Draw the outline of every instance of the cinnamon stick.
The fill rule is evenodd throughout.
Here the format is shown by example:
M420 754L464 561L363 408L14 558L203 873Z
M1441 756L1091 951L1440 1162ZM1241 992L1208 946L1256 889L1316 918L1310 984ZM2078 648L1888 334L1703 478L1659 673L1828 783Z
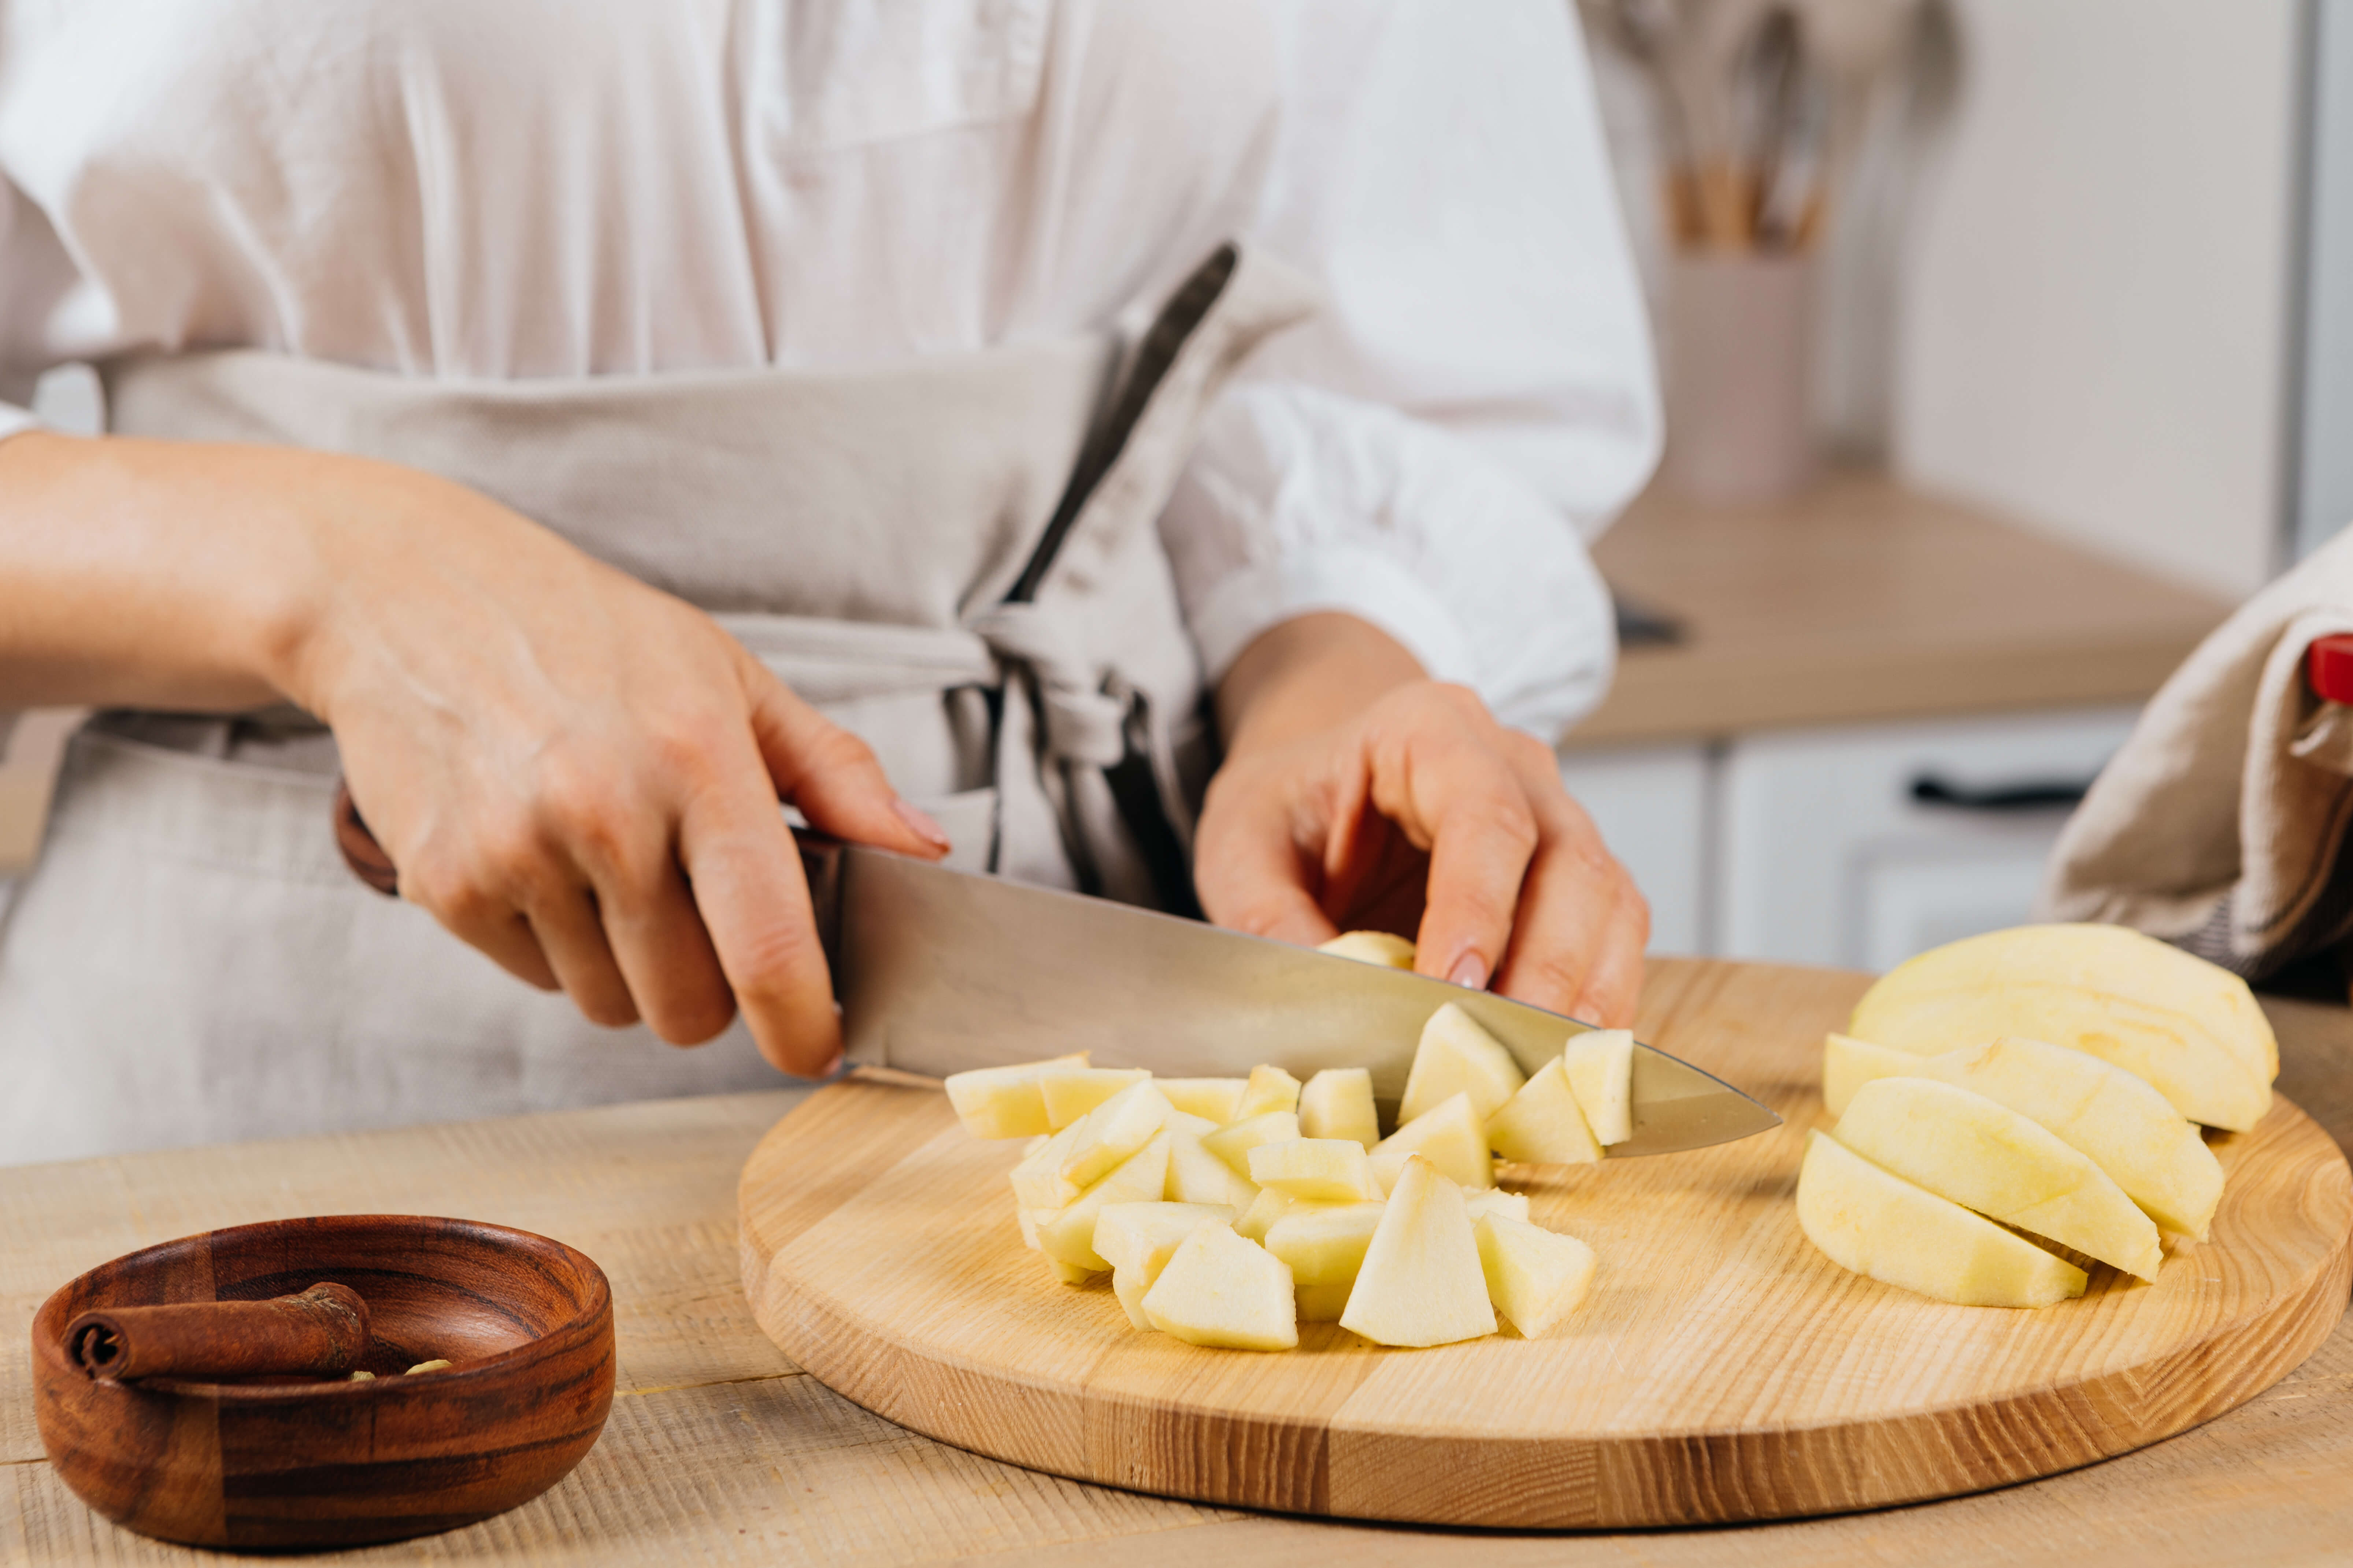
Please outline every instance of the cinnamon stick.
M162 1375L216 1378L266 1374L341 1377L358 1365L368 1341L368 1311L364 1299L346 1286L323 1281L301 1293L269 1300L118 1308L83 1312L67 1327L68 1350L92 1377L123 1381Z

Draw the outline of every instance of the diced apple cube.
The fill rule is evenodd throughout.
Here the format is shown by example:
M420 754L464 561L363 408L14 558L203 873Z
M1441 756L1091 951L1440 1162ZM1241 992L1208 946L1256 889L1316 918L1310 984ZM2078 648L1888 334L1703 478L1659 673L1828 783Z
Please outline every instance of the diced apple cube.
M1300 1201L1287 1194L1272 1189L1261 1189L1249 1207L1234 1224L1237 1233L1250 1240L1261 1243L1271 1226L1299 1205Z
M1253 1068L1246 1082L1244 1092L1230 1119L1239 1121L1271 1112L1296 1112L1302 1087L1294 1077L1280 1068L1262 1065Z
M1171 1154L1165 1198L1171 1202L1221 1205L1241 1211L1249 1207L1259 1189L1223 1160L1203 1146L1204 1131L1197 1130L1204 1119L1174 1115L1167 1129L1171 1138Z
M1457 1004L1449 1002L1438 1009L1425 1024L1398 1109L1399 1122L1409 1122L1458 1092L1469 1094L1475 1118L1482 1122L1504 1104L1524 1081L1524 1076L1508 1049Z
M1151 1326L1193 1344L1253 1350L1292 1349L1298 1342L1292 1277L1287 1267L1261 1247L1240 1237L1230 1226L1213 1221L1202 1223L1178 1247L1140 1304Z
M1367 1247L1385 1207L1380 1203L1358 1203L1326 1206L1295 1206L1277 1219L1265 1234L1263 1245L1292 1269L1299 1320L1303 1321L1336 1321L1342 1315Z
M1078 1123L1050 1136L1016 1165L1009 1177L1018 1205L1025 1209L1057 1210L1077 1197L1082 1187L1062 1176L1063 1162L1080 1134Z
M1416 963L1416 944L1406 939L1386 931L1357 931L1344 933L1319 945L1317 951L1385 967L1410 971Z
M1915 1293L1960 1305L2036 1308L2084 1294L2088 1279L2084 1271L1989 1220L1888 1172L1818 1131L1810 1131L1796 1193L1801 1230L1826 1257L1843 1268Z
M1351 1139L1368 1149L1379 1139L1377 1116L1368 1068L1327 1068L1314 1074L1302 1089L1298 1111L1303 1135L1310 1138Z
M1084 1286L1101 1271L1067 1263L1049 1256L1047 1262L1058 1281L1067 1286Z
M1050 1069L1039 1075L1039 1086L1050 1126L1057 1131L1074 1123L1123 1089L1152 1077L1147 1069L1071 1067Z
M1121 1089L1072 1125L1076 1134L1062 1156L1061 1176L1082 1189L1146 1144L1163 1127L1172 1109L1151 1082L1144 1079Z
M1238 1119L1237 1113L1248 1079L1241 1078L1155 1079L1163 1094L1176 1110L1206 1119L1215 1125L1221 1125Z
M1631 1068L1634 1041L1630 1030L1606 1029L1583 1033L1570 1039L1562 1056L1568 1080L1595 1140L1605 1147L1624 1142L1631 1137Z
M1166 1134L1156 1134L1145 1146L1087 1188L1079 1197L1050 1216L1039 1221L1039 1247L1049 1256L1075 1266L1103 1271L1110 1266L1093 1248L1092 1242L1101 1210L1108 1205L1158 1201L1165 1188L1169 1141Z
M1603 1149L1586 1122L1562 1058L1554 1058L1518 1089L1505 1104L1486 1120L1485 1131L1490 1147L1504 1160L1535 1163L1582 1163L1600 1161Z
M1479 1190L1466 1189L1464 1195L1466 1211L1474 1222L1489 1214L1499 1214L1525 1221L1530 1217L1530 1204L1525 1194L1496 1188Z
M1396 1346L1436 1345L1493 1333L1496 1327L1474 1230L1465 1210L1461 1190L1424 1156L1409 1154L1371 1238L1339 1324L1375 1343Z
M1303 1138L1260 1145L1249 1152L1250 1179L1262 1187L1281 1191L1295 1198L1320 1203L1335 1203L1378 1200L1382 1194L1371 1173L1365 1147L1352 1140Z
M1832 1131L1841 1143L1865 1159L1940 1196L2148 1279L2156 1279L2162 1256L2156 1226L2093 1161L2029 1119L1967 1089L1924 1078L1888 1078L1862 1086Z
M1493 1186L1493 1168L1484 1129L1467 1093L1459 1092L1404 1125L1374 1148L1368 1158L1373 1173L1385 1191L1392 1190L1408 1157L1419 1152L1432 1161L1448 1178L1469 1189Z
M975 1069L950 1075L944 1083L952 1106L967 1133L987 1139L1024 1137L1051 1131L1039 1085L1039 1076L1048 1070L1085 1065L1085 1053L1000 1068Z
M1292 1140L1301 1136L1296 1113L1280 1110L1248 1118L1201 1136L1202 1147L1223 1161L1244 1179L1248 1178L1250 1151L1263 1144Z
M1142 1311L1141 1301L1176 1247L1198 1225L1208 1220L1230 1222L1236 1215L1228 1206L1163 1202L1106 1205L1098 1216L1094 1239L1095 1252L1112 1265L1114 1293L1134 1327L1148 1331L1152 1326Z
M1550 1231L1505 1215L1491 1213L1477 1221L1474 1228L1482 1268L1493 1307L1525 1338L1539 1338L1585 1299L1596 1268L1593 1249L1576 1237Z

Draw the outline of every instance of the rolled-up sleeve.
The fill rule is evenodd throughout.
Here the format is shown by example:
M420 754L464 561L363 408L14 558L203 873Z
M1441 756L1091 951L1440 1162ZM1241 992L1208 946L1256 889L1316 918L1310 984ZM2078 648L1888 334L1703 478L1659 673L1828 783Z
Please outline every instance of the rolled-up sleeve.
M1648 479L1662 432L1649 333L1571 8L1558 0L1492 0L1470 12L1430 0L1291 0L1275 7L1285 85L1284 116L1253 238L1320 280L1327 305L1315 320L1268 344L1209 414L1202 442L1162 521L1192 633L1212 679L1259 634L1285 618L1322 608L1356 613L1398 637L1435 677L1471 684L1504 721L1553 740L1605 693L1615 654L1609 605L1584 549Z

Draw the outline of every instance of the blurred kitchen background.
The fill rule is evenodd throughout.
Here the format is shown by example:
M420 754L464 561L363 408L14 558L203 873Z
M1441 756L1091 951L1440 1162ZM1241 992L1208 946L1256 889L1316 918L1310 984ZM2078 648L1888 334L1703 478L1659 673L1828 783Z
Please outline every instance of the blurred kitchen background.
M1563 772L1652 902L1654 950L1882 969L1930 944L2024 920L2058 825L2160 680L2232 605L2353 517L2353 0L1580 0L1624 202L1643 264L1668 390L1669 450L1657 482L1595 547L1621 603L1621 675L1609 701L1562 744ZM0 772L0 879L31 858L55 755L73 716L44 712L19 723ZM64 372L44 384L45 412L70 427L97 418L90 379Z

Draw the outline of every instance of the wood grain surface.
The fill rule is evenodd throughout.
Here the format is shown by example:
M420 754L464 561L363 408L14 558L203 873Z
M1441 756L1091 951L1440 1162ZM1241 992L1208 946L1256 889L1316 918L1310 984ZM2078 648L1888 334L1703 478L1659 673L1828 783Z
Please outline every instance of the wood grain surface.
M2143 701L2229 612L2231 605L1873 474L1834 472L1812 489L1778 502L1745 505L1698 504L1655 485L1595 544L1595 558L1612 586L1684 621L1689 637L1680 646L1626 649L1605 702L1570 734L1567 748L1722 737L1767 729Z
M1778 1563L1862 1568L2074 1560L2200 1567L2344 1563L2353 1534L2353 1316L2304 1364L2249 1404L2170 1439L2103 1463L2005 1489L1874 1512L1723 1529L1528 1535L1326 1522L1219 1509L1080 1483L986 1459L887 1424L826 1389L776 1351L752 1321L737 1274L735 1187L744 1159L803 1090L776 1091L251 1143L0 1171L0 1331L21 1348L36 1307L64 1279L138 1246L241 1221L318 1212L415 1212L464 1215L557 1237L596 1258L613 1284L618 1363L617 1396L604 1437L568 1479L521 1509L455 1532L323 1558L357 1564L515 1563L680 1568L681 1563L943 1563L1296 1568L1299 1563L1440 1564L1473 1568L1743 1568ZM109 1525L72 1497L42 1456L23 1352L0 1354L0 1563L221 1565L237 1555L166 1546ZM2342 1142L2353 1141L2353 1018L2344 1008L2269 1002L2284 1058L2281 1089ZM1656 963L1641 1027L1651 1035L1688 986L1694 964Z
M1816 1085L1822 1033L1845 1022L1853 993L1844 977L1816 971L1725 966L1691 973L1650 1040L1762 1097L1788 1120L1774 1132L1686 1154L1569 1167L1508 1167L1504 1183L1529 1193L1535 1221L1585 1238L1600 1257L1594 1293L1555 1336L1530 1342L1510 1334L1417 1352L1379 1349L1333 1324L1302 1325L1299 1350L1273 1354L1205 1349L1131 1328L1107 1284L1064 1288L1019 1241L1006 1180L1020 1145L970 1139L936 1089L852 1080L824 1089L781 1123L747 1162L740 1195L746 1287L757 1321L793 1359L862 1406L944 1440L1052 1472L1208 1501L1313 1514L1490 1527L1620 1528L1752 1520L1867 1508L1980 1489L2071 1468L2154 1441L2245 1401L2304 1359L2342 1312L2353 1268L2353 1173L2329 1136L2283 1099L2252 1133L2216 1140L2228 1181L2211 1241L2173 1255L2152 1287L2099 1267L2085 1298L2034 1312L1947 1306L1844 1272L1804 1240L1791 1200L1807 1128L1825 1122Z

